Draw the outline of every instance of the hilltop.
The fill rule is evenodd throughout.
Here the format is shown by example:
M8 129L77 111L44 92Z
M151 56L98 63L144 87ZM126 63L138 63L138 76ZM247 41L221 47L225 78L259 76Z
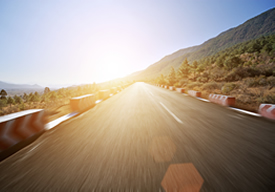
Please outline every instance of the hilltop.
M275 33L275 8L273 8L251 19L236 27L230 29L221 33L216 37L208 40L200 45L183 49L166 56L159 61L149 66L149 67L135 75L130 75L126 78L130 80L139 80L147 78L154 78L162 74L167 75L171 67L178 69L186 57L191 64L193 61L202 59L205 57L213 55L221 51L243 42L259 38L259 37L271 35Z

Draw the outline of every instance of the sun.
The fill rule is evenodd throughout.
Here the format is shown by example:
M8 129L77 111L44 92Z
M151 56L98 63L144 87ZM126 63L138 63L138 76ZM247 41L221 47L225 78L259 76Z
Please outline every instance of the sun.
M107 81L123 77L127 75L127 69L130 63L129 64L129 59L124 55L120 53L116 52L112 52L105 54L106 55L102 58L101 58L99 64L98 62L98 67L100 67L100 79L102 79L102 81Z

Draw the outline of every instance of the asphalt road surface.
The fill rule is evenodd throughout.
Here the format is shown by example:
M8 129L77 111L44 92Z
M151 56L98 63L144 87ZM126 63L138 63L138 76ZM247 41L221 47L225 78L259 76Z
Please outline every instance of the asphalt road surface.
M45 133L31 144L0 163L0 191L153 191L165 191L165 187L161 185L162 181L165 186L170 185L166 190L178 191L183 190L180 185L186 181L194 184L199 179L179 168L174 174L167 175L168 167L172 165L193 165L203 180L201 191L275 191L275 123L262 118L245 115L215 104L201 101L183 94L144 83L135 83L121 92L102 102L93 108Z

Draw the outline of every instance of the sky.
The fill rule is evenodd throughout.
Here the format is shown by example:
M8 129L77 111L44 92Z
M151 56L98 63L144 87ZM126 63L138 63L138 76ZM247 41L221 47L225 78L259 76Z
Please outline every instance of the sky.
M166 56L180 49L201 44L209 39L230 28L238 26L247 20L275 7L275 0L88 0L49 0L45 1L39 0L0 0L0 81L21 84L38 84L42 86L87 84L94 82L98 83L125 76L137 71L142 70Z

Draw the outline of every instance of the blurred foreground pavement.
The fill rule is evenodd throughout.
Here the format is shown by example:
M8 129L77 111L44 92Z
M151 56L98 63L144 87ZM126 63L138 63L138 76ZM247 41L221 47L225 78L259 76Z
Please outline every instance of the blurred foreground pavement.
M0 163L0 191L153 191L165 191L161 184L169 165L193 165L203 180L201 191L275 191L275 123L264 119L241 114L215 104L200 101L181 94L143 83L136 83L126 89L79 116L66 122L47 132L30 145ZM167 179L166 184L176 191L181 191L177 179L182 179L182 183L187 182L185 171L179 168L172 175L177 178ZM166 179L171 176L166 174Z

